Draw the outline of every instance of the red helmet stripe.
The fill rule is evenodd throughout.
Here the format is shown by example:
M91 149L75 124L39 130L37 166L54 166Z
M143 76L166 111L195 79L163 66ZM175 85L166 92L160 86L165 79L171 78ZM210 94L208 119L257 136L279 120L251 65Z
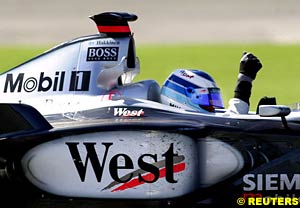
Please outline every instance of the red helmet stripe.
M128 25L126 26L108 26L98 25L97 27L99 32L102 33L129 33L131 32L129 27Z

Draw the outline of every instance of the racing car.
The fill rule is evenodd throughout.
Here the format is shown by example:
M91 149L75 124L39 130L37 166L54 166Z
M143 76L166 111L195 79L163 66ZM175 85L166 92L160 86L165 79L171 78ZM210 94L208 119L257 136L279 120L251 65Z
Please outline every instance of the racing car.
M160 85L154 80L146 80L134 83L132 78L139 73L139 61L135 53L135 43L128 22L137 20L137 15L117 12L106 12L90 17L97 25L99 33L78 38L59 45L32 59L0 75L0 136L0 196L2 205L24 207L60 207L139 206L148 207L161 206L165 207L180 206L215 206L230 207L244 203L248 198L263 197L299 197L300 183L299 165L300 113L285 105L260 105L258 113L253 112L247 115L227 115L223 112L204 113L176 108L160 103Z

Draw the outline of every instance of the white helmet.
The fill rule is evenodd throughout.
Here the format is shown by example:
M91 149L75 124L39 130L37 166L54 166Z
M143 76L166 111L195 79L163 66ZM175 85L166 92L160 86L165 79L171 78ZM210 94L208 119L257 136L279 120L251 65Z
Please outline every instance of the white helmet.
M161 97L162 103L175 107L184 109L189 110L196 110L202 112L214 112L216 108L224 108L224 107L220 91L212 77L208 74L202 71L198 70L182 69L178 69L173 72L166 80L162 87L161 93Z

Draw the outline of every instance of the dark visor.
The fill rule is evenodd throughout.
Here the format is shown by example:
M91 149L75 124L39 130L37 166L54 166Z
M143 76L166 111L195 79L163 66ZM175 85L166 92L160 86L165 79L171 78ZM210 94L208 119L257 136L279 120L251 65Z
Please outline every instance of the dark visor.
M224 106L221 94L219 88L195 88L197 89L191 88L187 88L187 95L191 100L194 104L197 104L201 106L212 106L216 108L224 108Z

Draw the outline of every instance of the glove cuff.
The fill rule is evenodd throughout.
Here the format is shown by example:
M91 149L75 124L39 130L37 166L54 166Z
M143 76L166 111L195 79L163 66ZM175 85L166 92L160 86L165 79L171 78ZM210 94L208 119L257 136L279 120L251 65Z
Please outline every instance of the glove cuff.
M240 73L239 73L238 77L238 81L246 81L252 83L253 79L250 77L244 74Z

